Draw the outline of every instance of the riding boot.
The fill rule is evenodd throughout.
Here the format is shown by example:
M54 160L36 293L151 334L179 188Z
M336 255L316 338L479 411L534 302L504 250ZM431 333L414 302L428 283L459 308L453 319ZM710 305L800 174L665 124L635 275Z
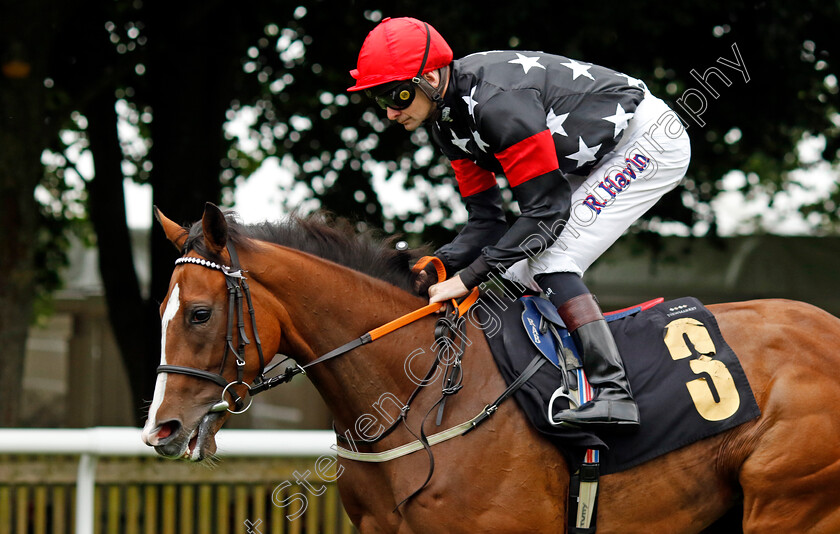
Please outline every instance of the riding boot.
M581 352L583 367L589 382L596 390L596 398L584 404L577 409L562 411L554 417L555 421L588 428L603 427L604 429L633 431L639 427L639 413L628 382L621 357L611 332L593 295L587 293L573 298L559 307L558 311Z

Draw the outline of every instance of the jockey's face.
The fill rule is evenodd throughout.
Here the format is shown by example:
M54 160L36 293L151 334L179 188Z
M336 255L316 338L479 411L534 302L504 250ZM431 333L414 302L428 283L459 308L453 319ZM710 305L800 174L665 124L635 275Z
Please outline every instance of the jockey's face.
M427 120L433 111L433 107L432 103L424 93L418 90L413 102L406 109L398 110L390 107L386 109L388 119L397 122L404 127L407 131L411 131L415 130Z
M414 131L431 117L435 110L435 106L422 90L416 87L414 99L407 108L401 110L388 107L386 111L388 119L397 122L401 125L408 131ZM437 87L441 80L439 71L435 70L422 75L433 87Z

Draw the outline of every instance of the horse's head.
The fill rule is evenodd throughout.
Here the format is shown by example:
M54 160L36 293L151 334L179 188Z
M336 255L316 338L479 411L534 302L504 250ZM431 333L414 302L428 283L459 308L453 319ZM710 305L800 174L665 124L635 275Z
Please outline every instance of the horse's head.
M223 213L215 206L208 204L199 227L191 238L188 230L168 219L156 209L156 216L169 240L185 255L176 262L167 294L161 305L161 361L153 399L142 435L144 441L163 456L200 461L216 451L215 435L228 416L228 410L239 410L249 401L247 385L262 371L263 359L259 340L249 319L248 307L251 300L248 288L241 276L236 255L228 245L228 225ZM271 338L278 337L270 328L259 332Z
M377 314L394 313L423 304L420 298L410 293L415 281L410 266L418 252L393 247L389 240L376 240L370 232L358 232L346 221L317 217L291 218L285 223L242 226L209 203L200 222L188 229L178 225L156 210L156 217L168 238L182 254L173 271L167 294L161 305L161 360L154 394L142 438L162 455L199 461L215 452L215 435L231 412L241 411L250 400L249 396L289 380L319 356L377 325ZM268 378L265 366L278 351L289 355L298 364ZM347 306L342 299L368 303L371 312L360 313L364 306ZM330 329L322 329L323 317L330 316ZM314 381L318 378L320 366L307 376ZM336 403L337 408L353 411L344 404Z

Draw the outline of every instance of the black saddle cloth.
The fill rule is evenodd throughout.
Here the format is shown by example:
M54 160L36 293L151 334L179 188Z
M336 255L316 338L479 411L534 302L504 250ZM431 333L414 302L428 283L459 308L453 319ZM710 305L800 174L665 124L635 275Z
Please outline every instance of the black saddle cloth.
M694 297L686 297L667 302L611 322L610 326L620 350L631 387L640 411L641 429L632 435L613 435L606 432L595 435L591 432L554 426L549 420L547 412L548 400L560 384L562 371L552 364L543 365L536 375L513 396L534 426L562 451L574 472L582 461L586 449L600 449L601 474L619 472L756 418L760 412L740 363L722 336L714 316ZM509 385L539 353L522 324L523 302L491 298L484 294L477 304L476 316L481 323L498 368ZM555 412L568 406L557 402ZM500 324L499 328L487 327Z

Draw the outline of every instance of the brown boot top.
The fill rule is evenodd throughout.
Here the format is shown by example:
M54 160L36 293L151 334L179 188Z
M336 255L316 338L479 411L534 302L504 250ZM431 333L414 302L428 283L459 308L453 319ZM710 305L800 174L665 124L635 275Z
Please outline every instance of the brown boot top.
M569 332L573 332L583 325L599 320L603 319L603 315L594 297L591 293L580 295L569 300L564 303L558 308L558 312L563 320Z

